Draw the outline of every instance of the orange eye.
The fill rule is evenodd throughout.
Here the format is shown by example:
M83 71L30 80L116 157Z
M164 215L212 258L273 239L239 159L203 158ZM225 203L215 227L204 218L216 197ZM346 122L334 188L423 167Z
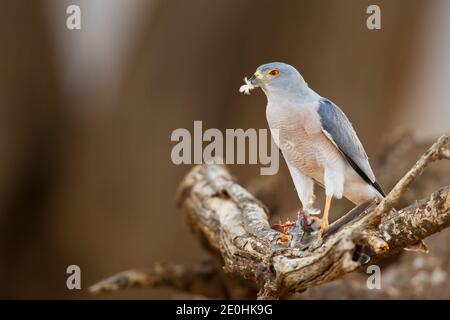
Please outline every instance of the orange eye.
M278 69L274 69L272 70L268 73L272 76L277 76L281 73L280 72Z

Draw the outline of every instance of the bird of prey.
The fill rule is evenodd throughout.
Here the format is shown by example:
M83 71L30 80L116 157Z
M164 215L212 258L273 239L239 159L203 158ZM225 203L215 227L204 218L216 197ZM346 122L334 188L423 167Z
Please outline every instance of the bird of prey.
M286 162L304 211L317 215L318 210L313 208L314 196L314 182L324 187L326 196L325 206L321 222L319 236L329 227L328 218L332 197L339 198L345 197L357 205L376 198L382 199L384 194L374 175L363 147L349 120L340 108L328 99L321 96L311 89L297 70L290 65L278 62L261 65L250 79L245 78L246 84L241 87L240 91L248 94L250 90L258 87L262 89L267 98L266 116L273 138L281 151Z

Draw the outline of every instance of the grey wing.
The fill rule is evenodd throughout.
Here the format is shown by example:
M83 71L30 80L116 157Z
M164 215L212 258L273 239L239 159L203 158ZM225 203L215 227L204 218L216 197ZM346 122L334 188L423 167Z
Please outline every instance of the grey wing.
M367 155L350 122L340 108L327 99L320 99L317 111L320 117L320 121L324 132L331 141L338 147L354 170L368 183L374 187L380 194L384 196L384 193L380 186L377 182L374 174L370 166Z

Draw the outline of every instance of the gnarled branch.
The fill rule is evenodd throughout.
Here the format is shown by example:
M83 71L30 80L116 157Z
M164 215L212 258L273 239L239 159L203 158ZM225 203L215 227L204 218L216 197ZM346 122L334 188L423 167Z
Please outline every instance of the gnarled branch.
M203 263L193 267L188 267L181 265L176 265L157 263L151 267L141 270L131 270L122 272L104 280L88 288L91 293L112 292L127 288L136 287L168 287L183 291L187 291L196 294L205 295L215 297L223 297L219 290L221 281L218 276L217 269L210 263Z
M286 235L271 228L269 224L268 211L264 205L241 186L237 184L223 166L207 165L194 167L181 183L178 194L178 203L185 213L191 230L198 236L205 247L226 271L239 278L249 279L247 293L253 291L252 282L260 287L258 299L276 299L290 292L299 292L334 280L359 268L371 258L388 255L410 246L417 244L430 235L450 226L450 186L443 187L433 192L428 197L409 205L398 211L394 209L411 183L419 176L428 164L439 159L449 159L450 150L448 136L443 136L427 151L398 183L381 203L367 203L354 209L343 218L331 225L324 238L312 241L306 249L289 246L286 241ZM143 273L126 272L101 282L90 288L92 292L108 291L135 285L150 286L169 286L180 290L198 293L194 288L195 283L204 284L204 270L195 267L181 272L174 272L182 267L169 265L156 272L152 269ZM213 285L224 287L223 272L216 268L213 277L223 278ZM203 290L201 294L213 297L225 297L231 294L226 290L217 296ZM381 162L390 162L389 157L382 157Z
M234 278L224 274L213 260L207 260L193 266L188 266L176 264L156 263L149 268L141 269L134 269L121 272L99 282L93 285L88 289L91 294L108 293L131 288L169 288L188 293L200 297L204 297L220 299L224 299L232 297L237 298L248 299L255 295L255 288L238 278Z
M450 225L450 195L448 186L438 190L428 197L399 211L392 209L411 183L430 162L447 157L449 146L448 137L443 136L423 155L380 204L370 206L355 219L343 226L320 242L313 245L307 250L301 250L287 246L283 241L283 234L270 228L267 213L263 205L234 181L224 167L211 165L195 167L181 184L179 202L188 217L192 230L206 240L210 248L222 257L226 270L250 279L262 279L262 284L259 298L276 298L288 292L298 292L336 279L359 268L365 261L359 257L369 251L371 256L383 256L410 245L414 245L424 238L445 228Z

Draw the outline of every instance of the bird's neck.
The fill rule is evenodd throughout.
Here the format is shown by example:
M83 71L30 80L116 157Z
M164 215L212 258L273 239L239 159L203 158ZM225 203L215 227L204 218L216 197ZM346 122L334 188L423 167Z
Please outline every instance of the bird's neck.
M305 84L299 85L294 88L292 87L287 87L279 88L268 90L264 90L268 101L270 104L274 104L297 103L307 103L316 101L321 97L317 93L308 87L305 82Z

